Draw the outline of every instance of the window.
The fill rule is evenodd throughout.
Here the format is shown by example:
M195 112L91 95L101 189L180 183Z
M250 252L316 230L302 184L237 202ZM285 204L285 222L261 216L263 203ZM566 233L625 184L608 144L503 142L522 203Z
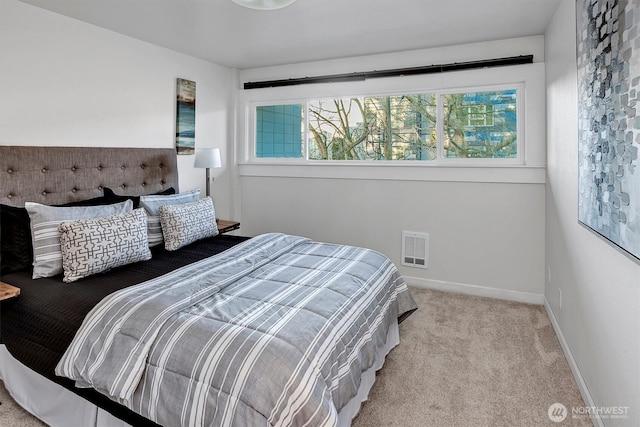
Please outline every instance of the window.
M350 98L312 101L308 103L309 115L308 130L309 160L420 160L433 158L436 150L434 124L433 95L421 95L412 97L396 96L361 98Z
M518 87L488 91L440 92L383 96L312 99L296 104L255 106L255 158L299 158L312 161L446 161L450 159L518 159Z
M260 106L256 110L256 157L277 158L300 158L303 156L302 145L302 136L301 127L303 122L302 109L302 104L294 104L292 105Z
M443 109L444 137L443 144L445 158L517 158L517 90L502 90L498 91L446 94L442 96L443 100Z

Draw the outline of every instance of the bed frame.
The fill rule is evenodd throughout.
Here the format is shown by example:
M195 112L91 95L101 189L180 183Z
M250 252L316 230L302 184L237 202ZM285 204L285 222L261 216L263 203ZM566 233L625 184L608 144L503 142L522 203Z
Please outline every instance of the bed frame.
M26 201L54 205L103 196L103 188L110 188L119 195L135 195L155 193L172 187L179 192L176 148L122 148L76 147L14 146L0 146L0 204L22 207ZM128 426L124 422L77 395L24 366L11 356L4 345L0 345L0 376L9 392L18 403L34 415L51 425L81 425L101 427Z
M121 148L75 147L9 146L0 146L0 204L15 206L22 206L28 201L52 205L99 197L103 195L103 188L107 187L122 195L135 195L155 193L172 187L179 192L176 149L172 148Z
M0 146L0 204L23 207L26 200L51 205L99 197L103 195L103 188L108 187L122 195L135 195L155 193L172 187L179 192L176 149L172 148L113 148L79 147L5 146ZM18 403L34 415L53 426L79 425L98 427L129 426L125 422L77 395L26 367L10 355L5 346L0 343L0 379L4 380L6 388ZM399 341L398 323L394 322L390 329L386 342L372 367L364 373L358 395L339 412L339 426L349 426L353 417L359 412L361 402L365 401L375 380L376 371L381 368L388 353Z

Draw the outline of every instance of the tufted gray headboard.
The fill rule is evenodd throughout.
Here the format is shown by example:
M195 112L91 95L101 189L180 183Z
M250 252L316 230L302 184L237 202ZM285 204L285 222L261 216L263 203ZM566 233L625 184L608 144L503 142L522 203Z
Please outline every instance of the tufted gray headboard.
M5 146L0 146L0 203L13 206L23 206L26 200L46 204L59 204L102 196L104 186L113 189L117 194L128 195L152 194L173 186L178 191L178 177L176 153L174 148L122 148L74 147Z

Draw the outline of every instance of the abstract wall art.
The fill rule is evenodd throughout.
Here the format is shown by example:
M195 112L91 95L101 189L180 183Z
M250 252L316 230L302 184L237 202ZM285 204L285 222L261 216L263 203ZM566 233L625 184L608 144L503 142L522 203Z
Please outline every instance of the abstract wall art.
M640 40L640 0L576 0L577 26L578 104L579 182L578 211L579 221L630 255L635 261L640 262L640 163L638 158L640 149Z
M178 78L176 92L177 103L176 112L176 144L177 154L195 154L195 128L196 106L196 84L194 81Z

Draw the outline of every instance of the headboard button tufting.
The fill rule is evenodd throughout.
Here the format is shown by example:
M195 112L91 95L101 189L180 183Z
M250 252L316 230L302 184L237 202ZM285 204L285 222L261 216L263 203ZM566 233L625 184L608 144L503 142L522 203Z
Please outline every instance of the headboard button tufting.
M130 148L90 147L8 146L0 144L0 203L13 206L23 206L25 199L53 205L63 204L98 195L103 196L106 188L112 188L117 194L142 194L173 187L178 191L177 157L175 147L165 148Z

